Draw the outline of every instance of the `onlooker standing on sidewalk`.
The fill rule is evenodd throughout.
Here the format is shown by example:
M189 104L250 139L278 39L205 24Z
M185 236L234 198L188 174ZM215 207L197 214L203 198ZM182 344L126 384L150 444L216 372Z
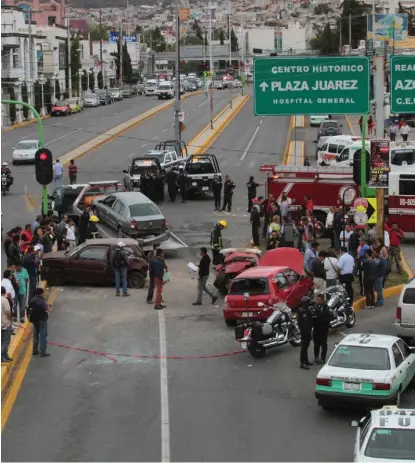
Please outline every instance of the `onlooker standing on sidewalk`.
M369 116L368 121L367 119L367 123L368 135L371 136L373 132L373 130L374 122L372 116Z
M3 273L3 278L1 282L1 286L3 286L6 290L6 294L10 301L12 306L13 306L15 299L16 293L15 295L15 290L12 283L13 275L11 271L6 269Z
M356 260L357 260L359 275L360 293L362 296L365 292L364 290L363 275L363 263L366 259L366 251L371 249L367 243L365 236L363 235L360 239L360 244L357 251L357 256Z
M354 259L352 255L348 253L347 247L342 247L340 251L341 255L339 259L337 264L339 276L339 282L344 285L350 299L352 303L354 298L353 286L352 286L355 263Z
M331 243L331 248L335 249L335 243L333 226L334 214L334 207L330 207L329 212L327 213L325 226L327 233L329 236Z
M24 309L26 305L27 293L27 288L29 281L29 275L26 269L24 269L21 264L16 266L16 269L14 275L18 285L18 288L16 300L16 304L17 320L20 320L21 323L24 323Z
M166 307L162 303L163 280L165 269L163 260L164 254L163 249L157 249L155 257L152 260L150 264L150 270L153 276L156 289L156 297L154 309L160 310Z
M55 162L55 164L53 166L53 170L54 178L55 188L58 189L62 187L63 167L61 163L60 164L59 159L58 158Z
M383 306L384 302L383 295L383 282L386 275L387 269L387 259L383 258L381 253L382 249L379 247L373 251L374 260L376 264L375 290L377 294L377 301L376 306Z
M361 116L358 121L358 123L360 130L361 135L362 133L363 117Z
M320 251L317 257L311 262L310 269L312 274L314 278L313 280L316 290L320 293L324 293L326 289L326 272L324 266L324 261L328 254L324 251Z
M366 249L365 254L365 259L362 264L363 274L363 284L365 293L366 301L366 309L373 309L375 305L374 286L377 273L377 266L375 262L372 257L372 249Z
M68 167L69 180L71 185L74 184L76 184L77 178L77 174L78 170L77 165L76 166L74 159L70 160L70 164Z
M9 301L6 296L6 290L4 286L1 286L1 362L9 362L12 360L8 354L8 349L10 344L12 332L12 313Z
M335 256L334 251L332 251L331 250L332 254L327 253L327 256L324 261L324 267L326 274L326 283L328 288L336 285L337 283L337 274L338 260Z
M49 306L44 297L44 290L40 287L35 290L35 296L30 300L28 310L28 316L29 320L33 325L33 348L32 355L39 355L39 346L40 348L40 357L47 357L51 355L46 352L47 348L47 326Z
M29 301L34 297L37 285L38 273L38 262L36 258L36 252L31 245L28 249L26 254L23 259L23 268L25 268L29 276Z
M217 295L208 289L206 285L209 277L211 260L207 253L207 248L203 247L199 249L201 257L199 264L198 277L197 296L196 301L191 305L202 305L202 301L203 291L205 291L211 298L213 305L217 299Z
M19 234L15 234L12 239L12 243L9 246L7 250L8 262L7 261L8 266L12 265L16 265L22 262L22 256L20 244L20 236Z
M389 133L390 141L392 141L392 142L396 141L396 136L397 134L399 129L396 123L394 122L392 122L389 128Z
M404 120L403 123L400 129L400 134L402 137L403 141L407 141L408 140L408 136L410 132L410 128L406 123Z
M118 243L113 256L113 265L115 273L116 296L120 296L120 288L122 283L123 293L124 298L125 297L130 295L127 291L127 277L128 261L128 257L127 253L124 249L125 245L126 246L124 242L120 241Z
M405 236L403 231L400 229L395 222L389 232L390 239L389 256L389 264L388 268L392 271L392 264L395 259L397 270L399 274L402 274L401 253L400 249L401 239Z
M69 251L73 250L76 246L75 226L72 219L68 218L66 225L66 240L68 244L68 247Z

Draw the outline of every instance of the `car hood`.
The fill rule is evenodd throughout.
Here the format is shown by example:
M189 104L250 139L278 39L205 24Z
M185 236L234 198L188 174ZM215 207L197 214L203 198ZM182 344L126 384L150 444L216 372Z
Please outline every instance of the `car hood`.
M17 149L13 151L13 154L20 155L28 154L32 154L34 155L36 153L37 149Z
M62 261L67 259L69 258L69 254L64 254L68 251L54 251L56 252L47 253L47 254L43 256L42 261L43 265L47 264L48 261L62 260Z
M292 248L278 248L266 252L261 258L259 262L259 266L286 266L290 268L300 275L303 273L303 269L304 261L302 253L298 249Z

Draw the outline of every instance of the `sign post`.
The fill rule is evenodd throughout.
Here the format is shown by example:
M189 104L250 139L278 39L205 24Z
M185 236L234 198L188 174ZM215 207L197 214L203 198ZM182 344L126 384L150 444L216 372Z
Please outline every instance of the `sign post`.
M415 114L415 56L409 56L395 55L391 57L391 66L390 77L391 81L390 86L390 94L391 112L399 114Z
M320 114L328 115L337 114L368 114L370 110L369 92L370 74L369 57L357 56L351 57L347 56L337 57L278 57L254 58L254 111L257 116L299 115Z

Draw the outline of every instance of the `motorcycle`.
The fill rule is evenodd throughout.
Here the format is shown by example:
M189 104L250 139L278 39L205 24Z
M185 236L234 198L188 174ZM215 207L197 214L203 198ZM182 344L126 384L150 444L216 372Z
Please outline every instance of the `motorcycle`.
M340 285L336 285L327 289L325 293L328 299L326 303L333 316L330 324L330 328L337 328L341 326L345 326L348 328L352 328L355 324L355 314L352 303L344 287Z
M7 195L6 194L9 190L9 184L8 179L6 174L2 174L1 177L1 191L3 195Z
M265 322L248 322L235 328L235 339L240 342L243 349L247 349L251 356L257 359L263 357L268 349L280 346L289 343L294 347L301 346L301 334L296 319L293 315L291 310L286 303L277 303L270 307L260 302L257 306L269 311L271 307L274 311Z

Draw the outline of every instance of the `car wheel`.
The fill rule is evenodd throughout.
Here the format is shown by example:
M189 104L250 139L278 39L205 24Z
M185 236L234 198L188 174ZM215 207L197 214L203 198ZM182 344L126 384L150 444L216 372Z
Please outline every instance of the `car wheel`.
M122 231L122 227L120 226L118 226L117 231L117 235L119 238L123 238L124 236Z
M145 278L142 274L137 271L133 271L128 274L127 281L128 283L128 287L136 289L140 289L144 287L145 285Z
M236 320L226 319L225 320L225 324L229 327L235 327L237 325L237 321Z
M252 357L256 359L263 358L266 352L266 349L262 346L255 342L249 342L248 345L248 350Z
M50 275L48 279L47 280L49 285L56 286L61 286L65 285L66 281L66 275L64 271L60 269L54 269L56 270L52 270Z

